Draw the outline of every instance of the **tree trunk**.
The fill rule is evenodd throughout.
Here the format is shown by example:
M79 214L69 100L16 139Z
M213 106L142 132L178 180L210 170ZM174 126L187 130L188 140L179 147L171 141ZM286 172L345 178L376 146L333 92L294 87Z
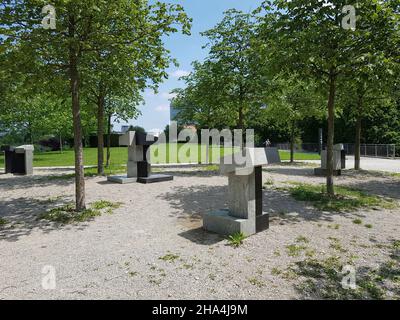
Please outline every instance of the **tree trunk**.
M329 87L328 110L328 122L327 145L327 182L326 180L327 188L327 192L328 196L333 197L335 194L334 188L333 169L333 155L334 133L334 119L335 105L336 83L336 75L331 71L329 78Z
M241 143L241 148L244 149L245 145L245 141L244 118L243 108L241 105L239 108L238 125L237 123L238 129L242 130L241 131L242 138Z
M107 124L107 148L106 165L107 169L110 165L110 159L111 153L110 155L111 139L111 121L112 115L110 114L108 115Z
M86 209L85 198L85 183L84 176L83 153L82 135L81 116L80 110L79 89L80 84L78 66L78 51L75 44L72 40L69 45L69 63L70 83L72 99L73 126L74 138L75 164L75 175L76 203L76 211L80 212ZM72 13L69 17L69 36L71 40L75 38L76 34L75 16Z
M97 122L99 123L97 124L98 128L97 132L98 144L98 162L97 171L99 175L104 175L104 97L101 92L98 98L97 108L98 106Z
M361 141L362 121L362 104L363 102L361 97L358 101L357 116L356 126L355 143L355 163L354 167L356 171L361 169L361 164L360 166L361 160Z
M290 147L290 163L294 163L294 154L295 136L295 123L293 120L291 127Z

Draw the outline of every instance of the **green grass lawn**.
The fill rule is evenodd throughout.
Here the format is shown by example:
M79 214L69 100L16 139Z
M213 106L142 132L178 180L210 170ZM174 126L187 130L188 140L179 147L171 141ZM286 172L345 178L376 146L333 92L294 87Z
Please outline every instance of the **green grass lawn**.
M296 161L315 160L319 160L321 159L319 154L315 153L306 153L296 152L294 156L295 160ZM281 159L282 160L290 160L290 152L288 151L279 151Z
M74 154L73 150L69 150L62 153L56 152L35 153L34 158L34 167L53 167L74 166ZM158 151L152 147L152 156L153 162L157 159L161 160L155 163L178 163L177 157L174 154L185 152L184 145L180 144L175 151L168 145ZM127 147L111 148L111 165L118 166L126 164L127 160ZM212 147L210 148L209 157L210 162L217 162L221 156L232 154L235 149L229 148ZM84 162L86 166L93 166L97 164L97 148L84 148ZM299 161L304 160L320 160L319 154L295 153L295 160ZM201 154L205 155L206 154L204 146L198 146L197 154L193 154L188 161L182 161L194 163L201 161ZM290 160L290 153L285 151L280 151L281 160ZM4 156L0 154L0 167L4 167Z

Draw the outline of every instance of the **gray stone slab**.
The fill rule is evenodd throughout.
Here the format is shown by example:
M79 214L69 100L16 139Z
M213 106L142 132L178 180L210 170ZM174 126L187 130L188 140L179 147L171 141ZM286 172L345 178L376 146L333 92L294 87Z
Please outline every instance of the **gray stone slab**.
M270 163L267 156L267 152L265 148L244 148L244 155L236 154L230 155L225 157L221 159L220 164L220 174L228 174L233 172L237 174L241 174L244 175L249 174L253 171L255 166L262 166L266 165ZM276 160L271 155L270 156L271 160ZM270 153L272 151L267 151Z
M162 182L171 181L173 180L173 176L169 175L155 174L148 177L141 177L137 178L137 182L139 183L146 184Z
M266 230L269 229L269 214L264 214L256 216L256 233L258 233Z
M281 163L281 160L278 148L267 147L266 149L265 147L266 157L267 155L268 164Z
M269 229L269 214L264 214L256 217L256 222L251 219L242 219L231 216L229 210L227 209L225 210L217 210L203 215L203 227L205 230L223 235L230 235L241 232L246 236L250 236L262 231Z
M203 227L205 230L223 235L231 235L240 232L247 236L255 234L256 230L254 220L236 218L229 215L229 210L218 210L205 214L203 217Z
M125 175L126 176L109 176L107 177L107 181L115 183L124 184L136 183L137 181L137 177L129 178Z

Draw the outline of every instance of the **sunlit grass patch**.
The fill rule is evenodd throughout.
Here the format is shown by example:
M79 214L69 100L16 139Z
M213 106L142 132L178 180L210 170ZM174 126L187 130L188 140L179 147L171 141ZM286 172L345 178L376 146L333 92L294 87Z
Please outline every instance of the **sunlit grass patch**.
M80 212L76 212L74 204L72 203L57 207L53 208L42 214L37 218L40 220L46 220L63 224L68 224L76 222L83 222L91 220L96 217L101 216L103 212L111 214L113 210L119 208L123 203L117 203L111 202L107 200L101 200L91 203L90 207Z
M348 187L340 186L335 187L335 191L336 193L334 197L329 197L325 191L325 185L298 184L288 189L293 198L298 201L311 202L315 208L325 211L334 211L338 212L345 211L351 211L362 208L374 208L379 207L387 209L392 209L396 207L396 203L391 199L389 199L367 194L363 191Z
M54 208L38 216L40 220L46 220L63 224L69 224L75 222L83 222L91 220L96 217L101 215L101 212L99 210L91 209L86 209L80 212L76 212L74 204L68 204L63 206Z
M114 210L120 208L122 205L122 203L118 202L113 202L106 200L100 200L91 204L91 207L96 210L106 210L107 213L112 214Z

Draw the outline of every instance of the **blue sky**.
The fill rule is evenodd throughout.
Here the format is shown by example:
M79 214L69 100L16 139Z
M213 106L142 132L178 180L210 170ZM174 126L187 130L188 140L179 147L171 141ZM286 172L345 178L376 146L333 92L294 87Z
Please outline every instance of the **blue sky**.
M142 126L148 131L153 131L156 129L164 130L165 126L169 123L169 107L170 91L175 88L184 86L184 84L178 80L179 76L184 75L192 70L191 65L192 61L197 60L203 60L207 55L207 49L201 49L206 42L206 38L200 36L200 32L207 30L215 26L223 18L223 12L231 8L235 8L245 12L249 12L259 6L263 0L167 0L164 2L181 4L187 13L193 20L191 36L186 36L175 34L165 39L165 45L171 51L171 55L179 61L179 68L174 67L168 70L169 78L159 87L159 93L155 95L152 91L146 91L144 97L146 102L144 106L139 106L142 114L137 120L130 121L129 124L138 125ZM119 124L115 123L114 129L118 131L123 123Z

